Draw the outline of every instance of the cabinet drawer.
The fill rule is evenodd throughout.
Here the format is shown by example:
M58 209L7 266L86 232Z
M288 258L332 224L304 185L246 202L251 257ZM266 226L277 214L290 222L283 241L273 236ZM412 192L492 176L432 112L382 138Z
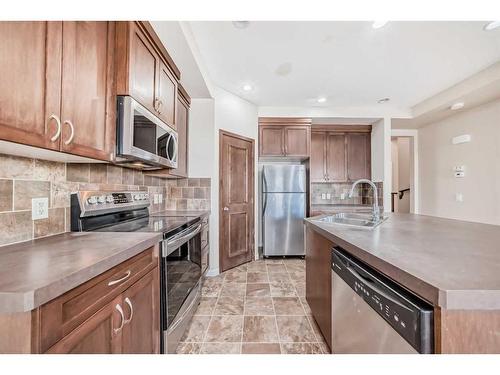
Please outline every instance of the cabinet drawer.
M158 257L153 247L81 285L39 308L40 342L40 351L43 352L70 332L149 271L158 265Z

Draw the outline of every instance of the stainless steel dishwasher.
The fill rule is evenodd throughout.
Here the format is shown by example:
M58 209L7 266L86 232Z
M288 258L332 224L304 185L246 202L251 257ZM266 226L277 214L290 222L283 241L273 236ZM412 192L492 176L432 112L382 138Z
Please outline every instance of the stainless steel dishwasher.
M389 354L406 353L434 353L433 316L433 310L431 305L410 293L395 283L348 254L340 248L334 248L332 255L332 353L385 353Z

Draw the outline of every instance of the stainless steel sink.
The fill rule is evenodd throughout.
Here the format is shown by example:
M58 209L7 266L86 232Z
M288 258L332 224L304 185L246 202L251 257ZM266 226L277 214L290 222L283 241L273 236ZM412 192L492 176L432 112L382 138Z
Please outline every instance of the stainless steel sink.
M359 227L370 229L374 228L380 224L388 218L381 215L378 220L374 218L372 214L352 213L337 213L337 214L319 217L312 220L324 223L333 224L338 224L350 226Z

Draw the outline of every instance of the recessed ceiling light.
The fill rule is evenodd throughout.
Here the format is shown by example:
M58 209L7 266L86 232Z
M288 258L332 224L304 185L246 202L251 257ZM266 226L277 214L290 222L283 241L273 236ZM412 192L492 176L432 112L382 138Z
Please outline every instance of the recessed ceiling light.
M323 97L318 97L317 100L318 103L325 103L327 100L327 98L322 96Z
M494 21L487 23L483 28L483 30L488 31L490 31L500 27L500 21Z
M377 101L379 104L385 103L390 101L390 98L386 98L388 97L380 99Z
M243 84L243 90L246 91L250 91L254 88L249 84L245 84L244 86Z
M450 107L451 110L458 110L463 108L465 104L464 102L457 102L453 104Z
M386 26L386 24L390 21L374 21L372 25L373 28L375 29L379 29L385 26Z
M244 29L248 27L250 22L248 21L232 21L233 26L236 28L240 29Z

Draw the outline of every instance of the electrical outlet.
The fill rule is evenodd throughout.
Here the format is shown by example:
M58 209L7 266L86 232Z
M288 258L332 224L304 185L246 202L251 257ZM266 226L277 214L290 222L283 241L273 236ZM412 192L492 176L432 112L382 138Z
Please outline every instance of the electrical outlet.
M163 194L159 194L159 203L162 204L163 200Z
M154 199L153 200L154 204L158 204L158 194L154 194L154 197L153 195Z
M463 194L461 193L456 193L455 198L457 203L458 202L463 202Z
M37 220L44 219L48 218L48 198L33 198L32 201L32 220Z
M341 193L340 198L340 199L344 200L345 198L345 193Z
M326 193L322 193L321 195L321 199L324 200L326 199Z
M330 200L331 198L331 194L329 193L326 194L326 199Z

